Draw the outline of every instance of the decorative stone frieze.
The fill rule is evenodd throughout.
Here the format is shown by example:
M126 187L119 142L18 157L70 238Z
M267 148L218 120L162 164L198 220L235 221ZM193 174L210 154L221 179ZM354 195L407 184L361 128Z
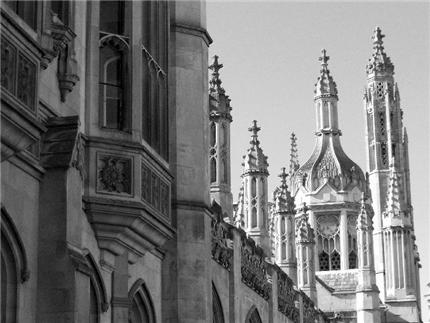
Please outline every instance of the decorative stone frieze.
M255 243L252 239L244 238L242 239L241 254L241 266L242 282L252 289L266 300L269 300L271 293L272 288L271 284L268 279L267 268L267 264L265 260L265 255L263 249L255 245Z
M132 158L103 154L97 154L97 192L102 193L121 194L132 195Z
M298 293L294 287L293 281L284 273L280 270L276 273L278 273L278 310L290 319L292 322L297 323L299 322L300 316L299 310L296 306L296 302L298 301Z

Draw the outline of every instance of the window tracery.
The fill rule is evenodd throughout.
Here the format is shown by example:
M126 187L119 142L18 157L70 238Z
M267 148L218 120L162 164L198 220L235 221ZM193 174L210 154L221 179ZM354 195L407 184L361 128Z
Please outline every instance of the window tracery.
M334 270L340 270L340 242L339 217L336 215L320 215L317 219L317 236L318 250L319 266L319 270L323 271Z
M356 228L357 216L355 215L348 215L348 223L347 227L348 233L348 251L349 269L355 269L358 267L357 254L357 233Z

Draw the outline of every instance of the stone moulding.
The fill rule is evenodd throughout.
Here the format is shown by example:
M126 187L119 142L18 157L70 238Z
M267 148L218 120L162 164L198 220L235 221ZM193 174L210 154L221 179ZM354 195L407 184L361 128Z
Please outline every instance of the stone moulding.
M319 311L316 309L314 304L310 298L302 291L301 292L300 291L302 298L303 306L303 322L306 323L314 323L317 318L318 318Z

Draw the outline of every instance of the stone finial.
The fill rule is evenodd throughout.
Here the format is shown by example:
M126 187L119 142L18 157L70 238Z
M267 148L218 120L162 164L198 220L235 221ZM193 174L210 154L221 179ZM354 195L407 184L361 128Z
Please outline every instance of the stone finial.
M252 126L248 128L248 132L249 131L253 134L251 135L252 139L251 143L259 144L258 137L258 133L261 129L261 128L257 126L257 121L253 119Z
M327 70L328 63L327 63L330 57L326 55L326 49L322 49L321 52L321 57L320 55L319 60L321 63L322 70L327 71L328 69Z
M220 78L219 77L219 71L223 66L223 64L220 64L218 60L219 58L216 54L212 59L212 63L209 67L209 69L213 71L212 72L211 78L209 82L210 84L210 89L209 89L211 93L216 92L220 94L224 94L225 90L221 87L222 82Z
M318 77L314 92L315 94L314 100L322 98L329 98L331 97L337 100L338 98L337 86L329 72L328 65L329 56L327 56L327 51L324 49L321 50L321 55L319 58L321 65L320 76Z
M369 62L366 68L367 74L394 74L394 66L391 62L390 58L385 54L383 44L383 39L386 35L383 35L381 29L377 26L374 31L372 38L373 42L373 51L372 56L369 60Z
M289 175L291 176L298 170L300 166L298 160L298 159L297 138L294 132L291 134L290 141L291 139L290 158L290 164Z

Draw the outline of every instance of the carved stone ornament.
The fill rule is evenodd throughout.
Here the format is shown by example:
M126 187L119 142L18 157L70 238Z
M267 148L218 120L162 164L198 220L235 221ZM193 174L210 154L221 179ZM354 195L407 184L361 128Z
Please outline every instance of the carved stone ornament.
M314 323L318 316L318 313L312 301L306 294L302 292L303 306L303 322L306 323Z
M212 232L211 254L213 259L222 266L229 271L230 271L232 267L233 257L233 249L231 248L232 242L232 236L230 231L226 223L220 218L212 221L211 234Z
M264 253L262 249L256 246L254 241L250 239L245 238L242 240L241 253L241 268L242 282L252 289L266 300L269 300L271 293L272 287L268 279L267 268L267 264L265 261L265 257Z
M99 192L120 193L131 194L131 168L132 162L131 158L127 158L107 155L102 155L98 157L98 180L97 187Z
M286 274L279 270L278 275L278 310L290 319L293 323L298 323L300 318L299 309L295 306L298 299L298 292L294 288L293 282Z

